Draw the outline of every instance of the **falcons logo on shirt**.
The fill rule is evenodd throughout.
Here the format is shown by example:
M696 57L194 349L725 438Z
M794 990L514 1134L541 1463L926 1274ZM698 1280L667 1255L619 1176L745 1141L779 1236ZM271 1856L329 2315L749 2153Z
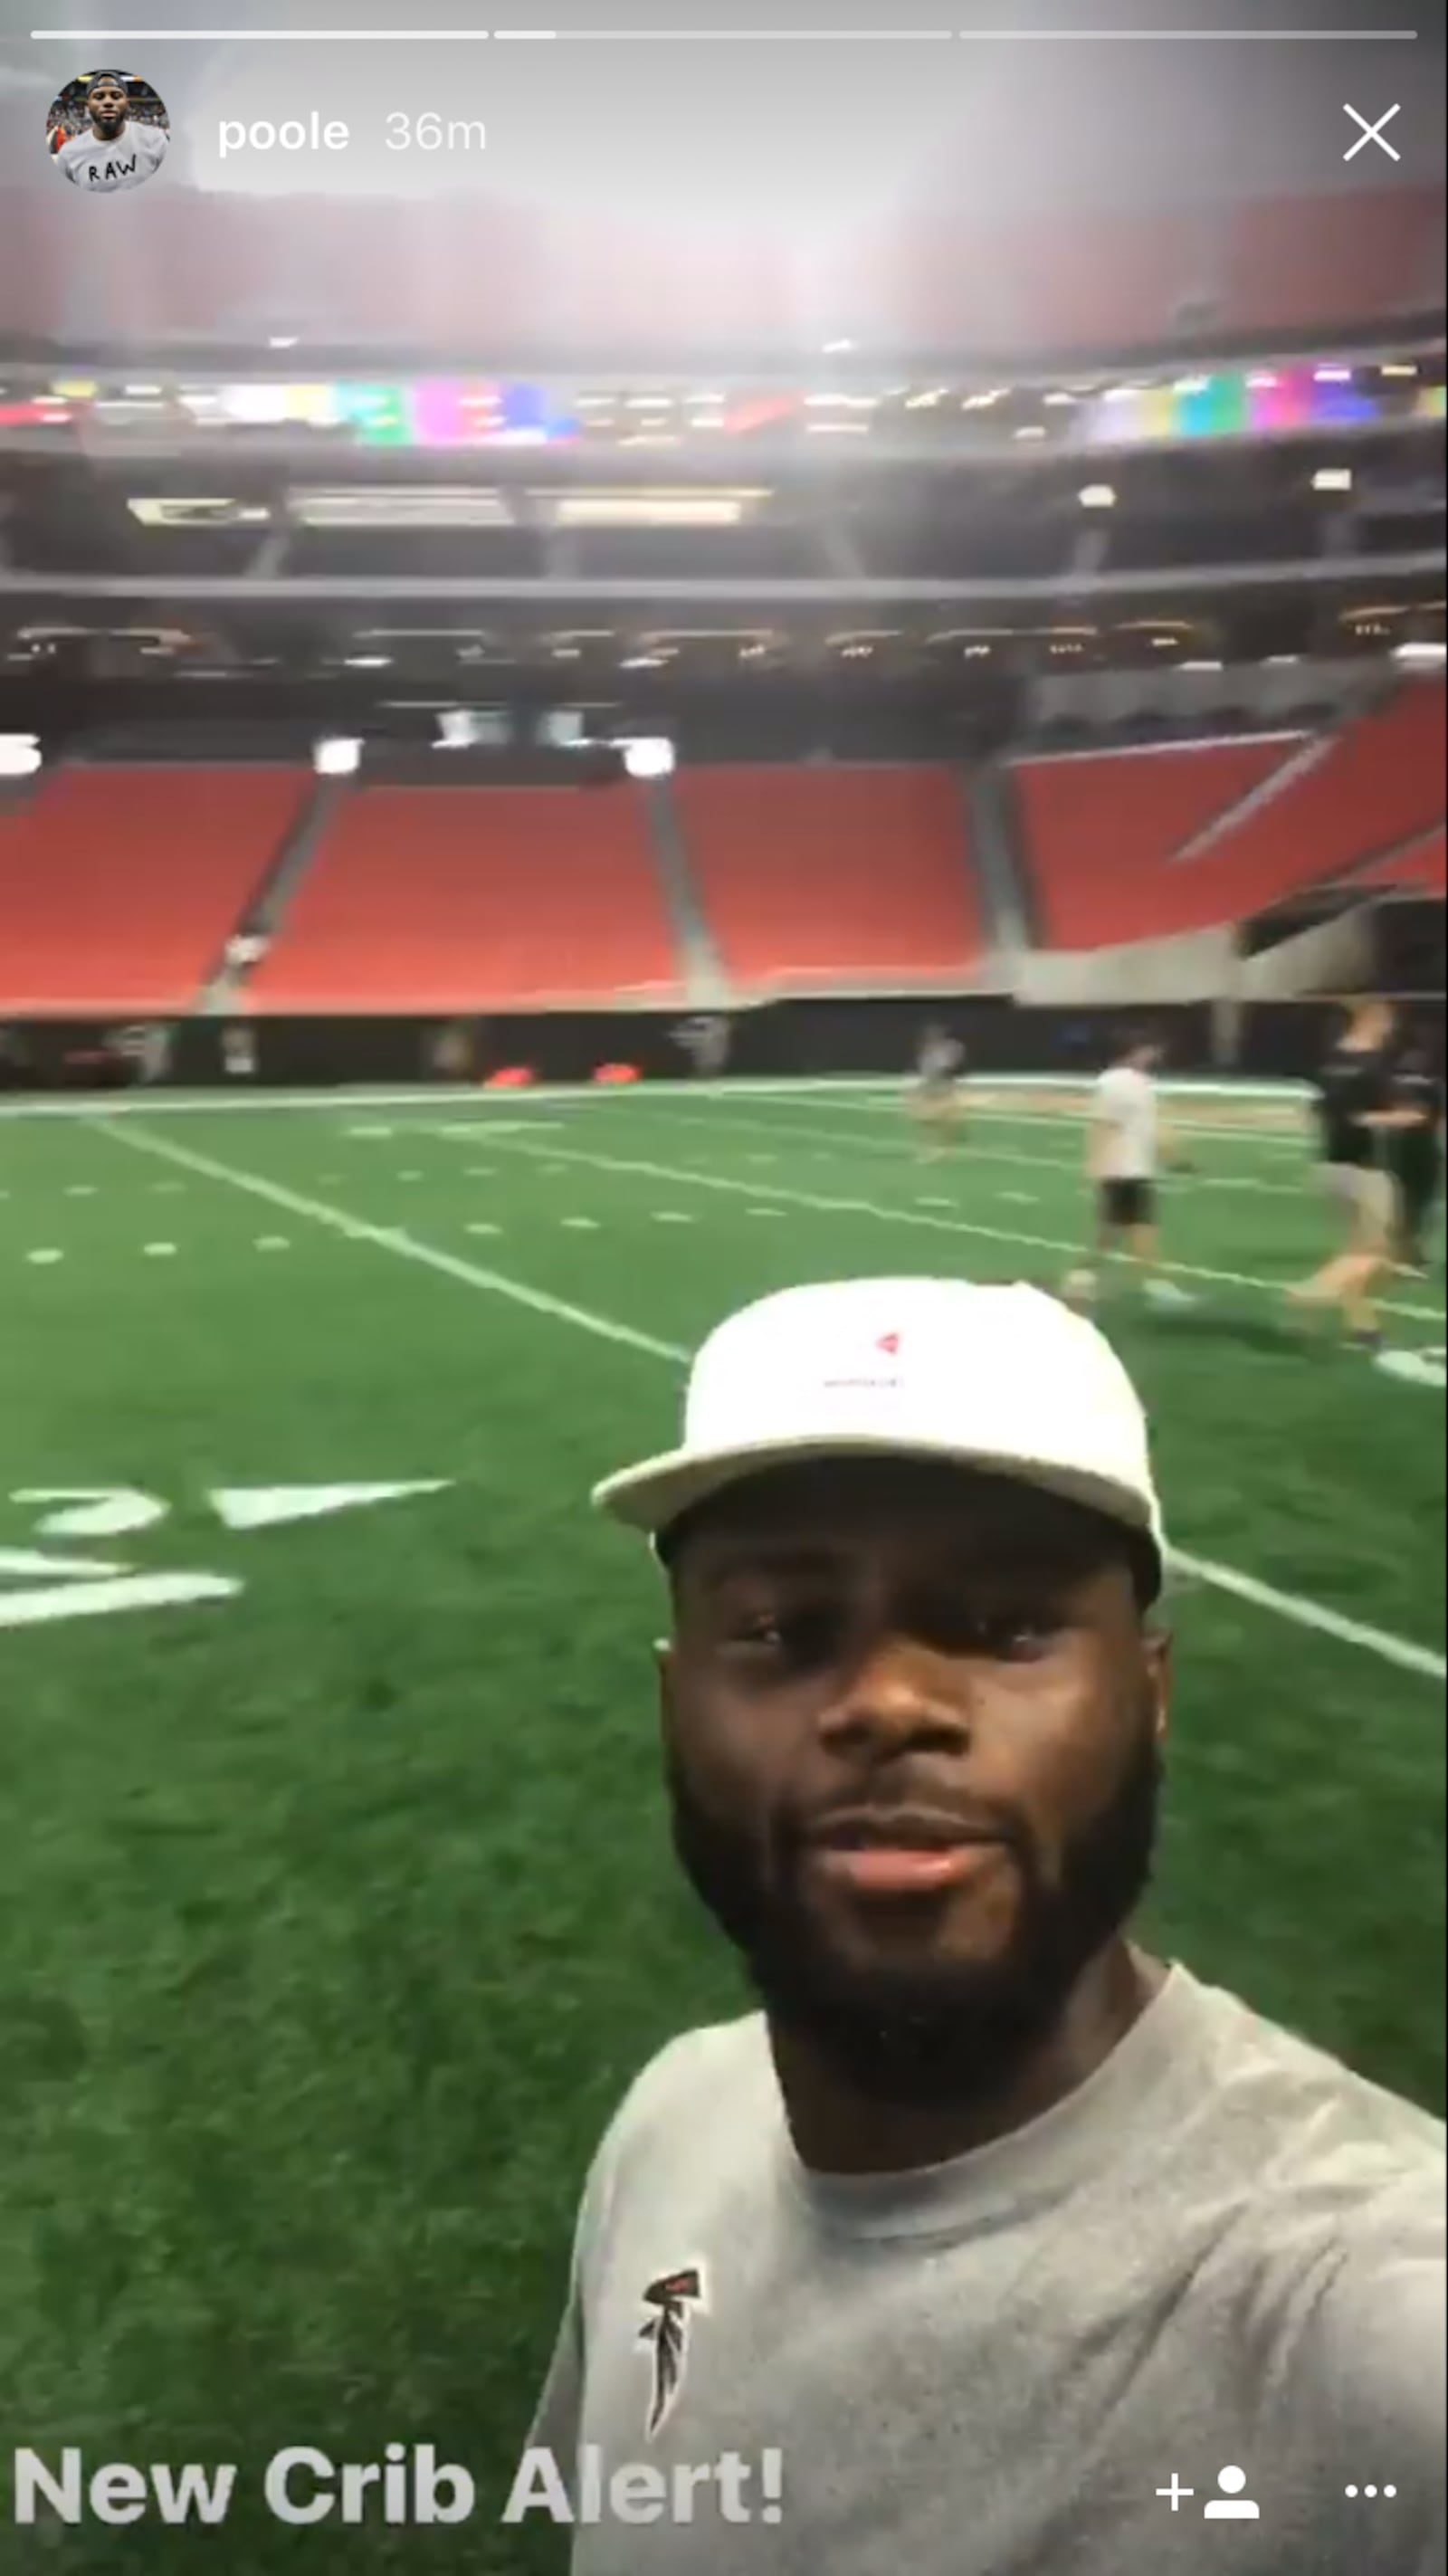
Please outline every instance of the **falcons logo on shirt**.
M653 2388L646 2429L649 2437L657 2433L672 2408L682 2380L691 2312L703 2299L702 2269L695 2265L659 2276L643 2292L644 2303L653 2311L642 2324L638 2339L653 2346Z

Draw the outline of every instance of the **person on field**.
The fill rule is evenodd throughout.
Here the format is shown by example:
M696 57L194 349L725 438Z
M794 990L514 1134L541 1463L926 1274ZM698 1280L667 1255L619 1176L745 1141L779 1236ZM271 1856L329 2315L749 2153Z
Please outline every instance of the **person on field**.
M1329 1048L1317 1074L1312 1102L1322 1189L1338 1215L1339 1247L1314 1275L1288 1292L1297 1305L1337 1307L1356 1346L1376 1353L1383 1341L1375 1294L1392 1265L1398 1198L1389 1164L1389 1139L1408 1124L1408 1113L1394 1101L1391 1051L1396 1019L1391 1003L1369 996L1349 1006L1348 1021Z
M1435 2576L1444 2551L1444 2128L1144 1938L1136 1919L1156 1866L1173 1690L1164 1526L1141 1401L1098 1329L1042 1290L894 1277L791 1288L728 1318L696 1356L678 1446L607 1479L598 1506L650 1542L667 1582L668 1640L656 1650L664 1779L680 1870L747 1975L756 2008L678 2035L636 2077L607 2128L583 2188L563 2320L514 2490L518 2513L572 2514L572 2576L883 2576L1222 2576ZM1225 2545L1206 2519L1252 2521ZM1345 2500L1371 2472L1378 2503Z

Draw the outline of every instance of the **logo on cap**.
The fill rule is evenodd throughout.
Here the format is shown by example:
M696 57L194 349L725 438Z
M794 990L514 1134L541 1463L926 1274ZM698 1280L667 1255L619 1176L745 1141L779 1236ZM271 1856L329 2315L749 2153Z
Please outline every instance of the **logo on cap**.
M871 1369L866 1373L856 1373L825 1376L821 1381L824 1388L832 1392L847 1390L868 1390L877 1391L898 1390L903 1382L898 1370L887 1374ZM902 1336L898 1330L892 1330L874 1337L871 1350L893 1360L899 1360Z

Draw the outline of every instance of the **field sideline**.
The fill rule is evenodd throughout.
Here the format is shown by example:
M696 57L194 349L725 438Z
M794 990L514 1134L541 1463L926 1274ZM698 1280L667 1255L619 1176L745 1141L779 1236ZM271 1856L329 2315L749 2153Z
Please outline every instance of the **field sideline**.
M226 2533L81 2530L27 2542L21 2566L276 2569L527 2571L560 2563L548 2535L496 2524L555 2323L576 2193L598 2129L638 2064L679 2026L743 2008L732 1970L675 1882L656 1780L649 1660L661 1608L649 1560L586 1509L597 1476L673 1438L685 1355L734 1304L804 1277L926 1269L1054 1283L1085 1240L1080 1134L1066 1093L1021 1100L996 1083L958 1152L918 1162L894 1095L870 1086L170 1099L0 1109L1 1663L6 1676L2 1830L18 1876L0 1956L8 2189L0 2208L0 2384L14 2441L102 2458L259 2461L291 2439L358 2461L427 2440L478 2478L479 2516L457 2532L285 2530L237 2505ZM1166 1237L1191 1310L1157 1318L1114 1291L1101 1313L1149 1400L1176 1562L1179 1700L1151 1939L1382 2080L1443 2112L1443 1270L1390 1296L1394 1375L1284 1313L1281 1289L1316 1259L1323 1231L1290 1098L1179 1098L1199 1169L1168 1185Z

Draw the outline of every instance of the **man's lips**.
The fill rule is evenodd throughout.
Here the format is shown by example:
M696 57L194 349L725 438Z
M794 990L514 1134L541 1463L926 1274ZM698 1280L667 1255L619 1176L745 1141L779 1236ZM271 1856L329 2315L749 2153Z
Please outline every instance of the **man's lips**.
M809 1835L807 1843L821 1873L861 1893L884 1895L922 1894L956 1886L998 1862L1004 1844L998 1832L938 1809L902 1808L887 1810L877 1808L835 1812Z

